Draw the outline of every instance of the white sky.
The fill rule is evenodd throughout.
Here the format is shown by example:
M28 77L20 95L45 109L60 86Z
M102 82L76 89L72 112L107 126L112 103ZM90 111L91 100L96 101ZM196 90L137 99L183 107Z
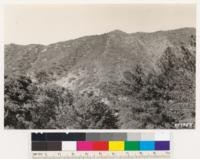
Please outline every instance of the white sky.
M42 44L48 44L60 41L63 41L76 38L87 35L99 34L111 31L117 29L130 33L141 31L144 32L173 29L184 27L196 27L196 9L194 4L181 4L177 5L173 4L163 5L164 4L157 5L153 4L147 5L125 4L123 5L109 4L78 5L21 5L8 5L5 7L4 18L5 22L4 29L4 39L6 44L10 43L25 44L35 43Z

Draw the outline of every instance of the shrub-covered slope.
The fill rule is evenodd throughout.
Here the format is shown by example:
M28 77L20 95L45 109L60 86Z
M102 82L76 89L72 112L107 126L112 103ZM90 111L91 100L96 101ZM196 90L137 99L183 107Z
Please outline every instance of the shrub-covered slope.
M29 78L31 84L44 89L49 89L53 86L52 91L56 87L71 91L73 101L70 105L78 108L82 102L86 109L93 103L101 104L103 108L107 107L110 112L108 112L116 123L112 124L114 128L176 128L179 123L192 123L194 127L195 107L195 78L196 32L194 28L183 28L175 30L146 33L139 32L130 34L117 30L105 34L82 37L77 39L51 44L46 46L37 44L23 45L10 44L5 46L5 105L6 121L9 120L17 121L15 111L14 119L9 113L12 101L20 107L32 101L28 101L20 103L18 97L23 89L27 90L29 89L19 86L22 80ZM83 126L63 123L56 127L55 123L59 123L58 116L53 119L54 124L48 124L54 127L63 128L112 128L112 125L107 126L103 121L97 127L93 124L87 123ZM33 100L41 107L39 100L36 96L40 96L37 89L31 93L36 95ZM62 111L62 104L56 103L53 108L57 105ZM11 97L11 92L15 92L16 98ZM33 124L30 127L38 128L38 124ZM26 127L28 126L13 126L16 128ZM12 123L4 125L13 127ZM64 115L68 116L66 110ZM28 119L32 122L32 118Z

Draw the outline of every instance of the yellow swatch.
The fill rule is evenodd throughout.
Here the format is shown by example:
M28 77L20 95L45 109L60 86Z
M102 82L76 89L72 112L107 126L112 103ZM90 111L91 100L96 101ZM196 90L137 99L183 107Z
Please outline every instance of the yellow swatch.
M124 141L109 141L109 151L124 151Z

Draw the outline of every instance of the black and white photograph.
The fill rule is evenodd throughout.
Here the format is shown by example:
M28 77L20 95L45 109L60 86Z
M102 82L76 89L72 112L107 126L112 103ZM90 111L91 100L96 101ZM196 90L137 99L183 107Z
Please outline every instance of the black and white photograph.
M61 4L14 4L5 6L4 13L4 129L11 129L195 129L195 122L196 56L196 4Z

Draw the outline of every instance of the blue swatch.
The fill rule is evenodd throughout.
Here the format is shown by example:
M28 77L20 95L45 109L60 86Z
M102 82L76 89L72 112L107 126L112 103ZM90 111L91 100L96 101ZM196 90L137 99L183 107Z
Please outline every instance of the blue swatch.
M153 141L140 141L140 150L147 151L151 151L155 150L155 142Z

